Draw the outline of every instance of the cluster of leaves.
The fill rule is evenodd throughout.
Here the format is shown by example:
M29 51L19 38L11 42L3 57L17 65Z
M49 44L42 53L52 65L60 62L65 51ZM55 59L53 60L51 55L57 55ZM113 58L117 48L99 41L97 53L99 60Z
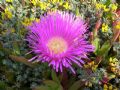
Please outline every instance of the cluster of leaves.
M32 90L76 90L104 90L118 90L120 87L120 60L119 62L120 56L120 20L119 22L120 17L119 0L117 2L110 0L103 0L99 1L93 0L0 0L0 56L0 90ZM95 52L89 56L91 60L85 64L83 68L76 68L77 74L72 76L72 73L64 71L63 73L56 73L48 67L46 63L45 64L37 63L31 63L26 60L33 56L32 54L26 55L27 52L29 52L29 48L27 47L27 43L25 40L26 34L27 32L26 27L34 21L39 21L40 16L48 12L54 11L57 10L65 11L74 13L77 16L79 16L86 20L86 23L88 23L90 33L89 40L95 47Z

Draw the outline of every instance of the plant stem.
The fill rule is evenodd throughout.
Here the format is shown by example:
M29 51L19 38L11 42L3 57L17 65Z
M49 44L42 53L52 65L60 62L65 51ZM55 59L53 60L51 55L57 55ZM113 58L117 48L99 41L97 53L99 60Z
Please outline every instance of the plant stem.
M62 75L62 83L64 90L68 90L68 77L66 69L64 67Z

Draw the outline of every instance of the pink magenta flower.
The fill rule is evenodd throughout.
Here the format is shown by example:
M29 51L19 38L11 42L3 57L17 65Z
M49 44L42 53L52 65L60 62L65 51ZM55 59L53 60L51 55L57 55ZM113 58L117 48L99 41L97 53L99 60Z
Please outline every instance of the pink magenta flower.
M84 35L86 31L87 31L85 22L79 17L76 17L75 15L63 12L61 12L57 11L59 12L50 13L41 17L40 22L35 22L30 26L28 27L30 30L27 37L27 41L29 42L29 46L31 49L30 53L32 52L37 56L35 56L28 61L30 61L37 60L35 61L48 62L50 67L51 65L57 72L60 71L62 72L63 71L63 67L66 68L70 69L74 74L75 72L75 71L73 67L72 68L73 64L77 64L80 68L85 63L83 59L88 58L87 56L88 52L92 52L94 49L94 47L85 39Z

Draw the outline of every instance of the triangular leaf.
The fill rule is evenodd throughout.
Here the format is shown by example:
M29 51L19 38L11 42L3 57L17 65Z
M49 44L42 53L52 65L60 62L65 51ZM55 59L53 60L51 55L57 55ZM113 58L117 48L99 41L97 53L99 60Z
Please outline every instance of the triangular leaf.
M84 83L80 80L76 81L69 89L70 90L77 90L82 86L83 86Z
M110 50L111 46L109 41L106 41L102 46L98 52L98 55L103 56L104 55Z
M99 38L95 38L95 39L92 43L95 47L95 53L96 55L100 47L100 39Z
M55 71L53 69L51 75L53 80L59 84L60 84L59 78L57 76Z
M31 67L35 67L34 66L32 63L28 62L28 60L26 58L17 56L11 55L9 55L10 58L15 61L23 63Z

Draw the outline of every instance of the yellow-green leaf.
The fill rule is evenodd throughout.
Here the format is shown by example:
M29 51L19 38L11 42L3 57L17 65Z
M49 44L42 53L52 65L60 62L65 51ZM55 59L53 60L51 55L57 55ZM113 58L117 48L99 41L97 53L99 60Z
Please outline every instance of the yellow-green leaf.
M14 61L20 62L25 64L31 67L35 67L34 66L31 62L28 62L28 60L26 58L17 56L11 55L8 56Z

